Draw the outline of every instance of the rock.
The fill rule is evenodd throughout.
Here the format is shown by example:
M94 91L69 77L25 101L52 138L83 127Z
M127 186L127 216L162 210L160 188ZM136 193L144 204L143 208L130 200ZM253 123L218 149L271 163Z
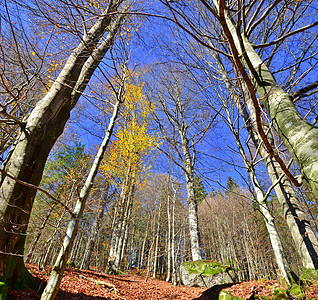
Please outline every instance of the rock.
M191 287L199 287L210 288L217 285L222 285L236 282L236 275L233 269L215 262L204 260L198 260L200 261L188 262L183 262L180 268L181 281L185 285Z

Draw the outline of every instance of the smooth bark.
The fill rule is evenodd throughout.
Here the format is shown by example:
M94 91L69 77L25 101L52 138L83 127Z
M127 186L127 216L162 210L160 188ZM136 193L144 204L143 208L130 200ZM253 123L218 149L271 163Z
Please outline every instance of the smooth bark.
M50 90L42 100L38 102L27 119L1 168L7 173L21 181L38 186L40 182L45 164L49 153L56 140L63 131L65 124L69 118L70 112L77 102L82 92L85 88L99 63L113 43L115 36L120 25L119 18L111 25L113 17L110 13L116 11L120 2L110 3L105 15L99 18L93 26L82 38L81 42L72 53ZM0 173L0 280L9 285L11 284L16 287L27 287L29 282L20 276L26 272L23 261L25 236L36 191L35 189L20 184ZM106 38L96 50L94 50L110 25L110 30Z
M250 111L251 123L249 120L249 116L242 101L233 99L235 102L244 121L247 130L256 149L258 149L260 154L264 159L269 176L274 186L274 189L281 207L282 206L284 217L285 218L295 245L296 249L304 267L309 268L316 269L318 265L318 258L317 254L318 246L318 241L304 212L301 207L293 189L291 182L284 173L281 167L269 153L264 146L257 130L252 124L256 124L256 113L252 102L247 93L246 98L246 105ZM227 73L222 63L218 54L211 52L212 56L213 56L227 88L231 95L233 95L234 88L231 83L231 79ZM276 146L271 131L265 121L263 120L264 131L267 133L267 138L273 149Z
M260 100L269 113L275 129L284 143L293 158L298 164L303 176L309 183L317 200L318 198L318 127L307 122L301 115L296 108L293 102L293 97L280 87L270 70L255 50L249 40L243 33L239 33L233 21L229 16L229 12L224 7L224 1L213 0L220 14L224 13L224 20L227 25L221 23L225 32L229 29L230 39L235 44L231 47L235 62L239 65L238 58L234 51L234 47L241 57L243 62L253 78L255 88ZM248 86L252 90L251 84L248 83L242 68L238 67Z
M66 235L64 239L63 244L52 270L52 272L48 283L41 297L41 300L53 300L57 295L62 278L70 252L71 252L73 243L76 236L77 232L85 206L88 197L95 178L98 172L99 167L101 163L112 134L118 114L119 107L122 101L121 94L119 100L118 99L114 108L113 114L98 152L95 157L92 167L83 187L82 188L70 221L67 230Z

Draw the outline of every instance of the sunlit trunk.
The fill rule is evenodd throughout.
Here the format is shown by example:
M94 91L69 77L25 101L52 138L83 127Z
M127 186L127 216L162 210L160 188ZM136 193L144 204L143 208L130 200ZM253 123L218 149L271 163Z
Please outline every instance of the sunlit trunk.
M192 260L194 261L202 259L200 245L200 240L198 218L197 207L197 203L195 198L194 179L194 168L188 144L189 143L184 132L179 129L182 142L182 148L184 153L185 159L184 163L186 172L185 173L187 194L188 198L188 203L189 225L189 230L191 245Z
M43 99L39 101L31 113L2 165L1 169L18 180L38 186L40 182L45 164L49 153L55 142L63 131L65 124L69 118L70 112L78 100L99 63L111 46L120 24L120 19L111 26L108 36L96 50L97 45L111 23L113 16L106 14L97 21L87 34L83 36L81 43L75 49L70 56L61 72L49 91ZM8 285L12 284L16 288L28 287L32 280L24 266L23 260L25 236L35 195L36 189L23 185L1 173L0 180L0 280ZM108 8L107 12L116 11L120 1Z
M79 197L77 201L67 229L66 235L64 239L63 244L55 263L52 269L52 272L48 283L41 297L41 300L53 300L57 295L62 278L70 252L71 252L74 240L76 236L83 212L85 208L86 201L88 197L95 178L98 172L98 170L103 158L115 125L115 122L117 118L119 109L122 99L120 99L115 105L112 117L110 121L103 140L99 149L95 157L94 161L84 185L81 190Z

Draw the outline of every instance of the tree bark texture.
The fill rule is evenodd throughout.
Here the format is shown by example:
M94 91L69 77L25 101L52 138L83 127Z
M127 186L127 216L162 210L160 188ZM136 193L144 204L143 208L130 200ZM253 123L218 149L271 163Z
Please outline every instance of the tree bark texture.
M272 73L245 36L237 31L236 26L230 18L228 12L224 7L224 0L213 0L220 14L224 13L224 21L229 31L231 42L233 41L237 52L242 58L246 53L246 57L249 61L248 64L246 59L242 59L254 80L255 89L261 101L269 113L270 117L277 132L295 161L297 162L304 177L309 183L317 201L318 195L318 127L309 123L303 118L294 105L292 96L279 86ZM223 24L224 31L226 31L225 24ZM245 71L240 70L241 73Z
M77 234L79 224L80 224L82 215L85 208L86 201L88 197L95 178L98 172L99 167L101 163L107 148L112 133L114 128L115 122L117 118L121 100L116 103L114 109L113 114L101 145L98 152L95 157L92 167L83 187L82 188L70 221L68 225L67 231L61 249L54 265L52 271L49 281L41 297L41 300L53 300L57 295L62 278L70 252L71 252L74 240Z
M202 258L200 246L200 239L198 219L197 206L197 202L195 198L194 177L194 163L190 153L189 144L185 131L186 125L183 114L181 117L183 126L179 126L179 131L182 143L182 147L185 159L184 161L186 184L188 199L189 225L189 229L191 245L192 260L194 261L203 259Z
M291 183L279 164L275 160L272 156L270 156L266 148L262 144L262 140L256 128L251 125L256 123L256 114L255 109L251 100L247 93L246 104L250 112L252 121L250 124L248 114L244 107L244 103L238 99L235 102L245 123L247 130L256 149L259 149L260 155L264 158L269 177L274 185L279 179L279 184L276 184L274 188L276 194L279 202L283 209L284 218L285 218L294 242L297 251L304 267L316 269L318 265L318 258L317 254L318 246L318 241L311 227L310 223L306 220L306 216L297 199ZM232 94L233 87L231 84L231 79L223 66L218 54L212 52L220 73L230 94ZM272 134L267 124L263 120L264 131L267 132L267 138L273 149L275 144Z
M308 268L317 269L318 265L318 258L317 254L318 246L318 241L307 219L306 215L302 209L296 196L290 181L284 173L280 166L273 157L271 157L263 146L260 146L261 140L255 131L250 132L255 147L260 148L260 155L264 157L269 177L274 185L278 180L280 182L275 185L274 189L281 207L282 205L283 212L297 251L302 261L303 267ZM272 134L264 122L264 127L268 133L268 139L272 146L274 146L274 140ZM247 105L251 113L251 117L255 122L253 107L249 101L247 101Z
M37 186L40 182L48 154L57 139L63 131L66 122L69 118L70 113L99 63L113 43L115 36L120 25L120 15L111 26L112 17L109 13L116 11L121 1L113 2L111 1L106 14L98 19L91 29L83 36L82 41L74 50L50 90L42 100L38 102L26 121L1 168L10 175L20 180ZM21 278L20 274L24 268L23 257L25 236L36 191L35 189L24 186L2 174L0 174L0 280L8 284L12 284L17 287L28 287ZM109 32L105 40L95 49L99 41L107 30L110 25Z

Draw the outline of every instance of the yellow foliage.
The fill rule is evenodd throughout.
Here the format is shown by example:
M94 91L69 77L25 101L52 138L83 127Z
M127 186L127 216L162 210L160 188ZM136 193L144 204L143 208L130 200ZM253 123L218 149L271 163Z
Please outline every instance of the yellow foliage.
M122 114L124 122L119 127L117 135L117 138L110 147L106 158L101 168L102 173L106 178L111 178L111 176L123 178L128 172L136 175L140 174L150 168L145 165L145 160L160 142L160 138L159 135L149 133L149 120L151 109L148 104L142 90L143 86L141 86L128 82L126 86L125 101L123 106Z

